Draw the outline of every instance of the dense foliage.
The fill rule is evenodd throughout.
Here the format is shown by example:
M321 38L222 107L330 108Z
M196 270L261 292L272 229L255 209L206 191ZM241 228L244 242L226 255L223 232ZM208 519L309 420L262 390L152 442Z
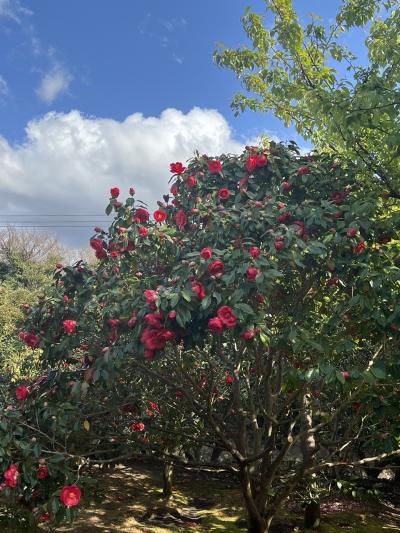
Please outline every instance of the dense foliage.
M251 44L237 49L221 48L215 54L216 63L232 70L241 81L245 92L234 96L232 107L238 113L246 109L264 112L270 110L287 125L292 124L303 137L312 141L314 146L327 150L345 160L357 162L357 179L362 182L384 188L391 197L400 199L399 108L400 104L399 83L400 71L398 37L400 30L400 5L398 0L343 0L336 18L328 25L317 15L311 14L309 23L303 25L290 0L266 0L267 18L265 26L263 17L248 9L242 18L243 27ZM366 57L356 58L346 44L355 39L364 40Z
M3 407L0 438L2 463L7 493L31 509L35 518L55 521L73 517L87 478L87 466L133 456L144 451L169 463L198 456L193 451L204 445L225 451L241 483L251 531L267 531L281 504L303 480L333 466L351 467L398 454L398 386L400 371L395 355L399 343L400 307L398 303L399 273L398 256L388 200L358 186L355 177L358 168L323 153L301 156L295 145L272 144L268 149L249 147L240 156L224 155L214 158L197 154L187 165L172 163L171 195L166 195L153 216L136 200L133 188L126 202L119 201L120 190L113 188L107 212L116 214L108 232L99 227L90 242L100 263L90 267L81 262L55 271L56 286L30 311L21 337L33 350L41 348L41 376L33 383L19 384L17 399ZM38 465L46 466L46 475L39 478Z

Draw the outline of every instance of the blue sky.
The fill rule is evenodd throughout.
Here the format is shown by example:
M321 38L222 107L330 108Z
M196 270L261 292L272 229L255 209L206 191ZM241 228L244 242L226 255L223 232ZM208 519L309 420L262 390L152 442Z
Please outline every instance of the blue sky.
M265 13L264 1L222 0L204 0L200 2L181 0L148 0L144 2L128 0L109 1L87 0L21 0L20 5L31 13L19 13L20 25L12 19L3 20L0 36L0 73L8 85L9 93L0 110L0 133L12 141L23 139L25 125L30 120L50 110L67 112L73 108L91 116L112 117L119 120L138 110L145 115L157 115L166 108L174 107L187 113L193 106L218 109L230 123L239 138L251 136L262 129L275 130L283 135L288 135L272 116L265 117L248 112L235 120L229 107L230 98L238 88L238 82L230 72L217 68L212 62L212 53L218 41L233 47L246 41L239 19L248 3L256 12ZM46 73L58 70L68 76L68 89L59 93L54 99L42 100L35 91ZM313 11L328 19L334 16L339 1L298 0L296 4L303 17Z
M3 200L0 216L18 214L59 213L84 214L91 210L100 214L110 186L135 184L142 198L151 204L167 188L168 161L189 158L195 148L208 152L237 151L245 141L265 132L285 140L294 139L301 142L293 130L287 130L273 116L247 112L235 119L229 105L232 95L241 87L233 74L214 65L212 54L218 42L234 47L247 42L239 20L247 5L264 15L265 3L261 0L169 0L116 0L0 0L0 194ZM327 21L335 16L340 0L296 0L295 5L304 20L309 12L320 14ZM55 229L64 241L74 245L85 240L91 231ZM356 52L361 48L361 38L351 43ZM152 158L153 173L142 162Z

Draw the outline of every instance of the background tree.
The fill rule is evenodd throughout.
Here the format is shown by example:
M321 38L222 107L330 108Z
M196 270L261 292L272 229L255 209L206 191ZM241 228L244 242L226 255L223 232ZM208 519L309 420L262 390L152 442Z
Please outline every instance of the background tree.
M400 199L400 140L398 128L400 104L399 80L400 74L400 61L398 41L400 30L400 8L398 0L344 0L335 19L329 26L322 23L320 17L312 15L309 24L302 24L290 0L266 0L269 30L263 24L263 18L248 8L242 18L242 24L252 46L233 49L221 47L215 54L216 63L233 71L240 80L246 92L237 94L231 103L236 113L249 109L262 112L271 111L287 125L294 125L298 133L318 147L340 156L341 160L357 161L357 180L368 178L368 183L376 186L378 193L384 192L393 199ZM367 62L358 60L343 43L343 37L356 28L364 31Z
M21 230L10 226L0 231L0 366L2 376L6 383L9 379L22 379L33 376L37 370L37 357L32 357L31 352L18 337L18 328L24 317L24 311L28 310L30 305L36 303L39 295L45 293L51 286L55 263L61 260L63 249L55 238L43 233Z

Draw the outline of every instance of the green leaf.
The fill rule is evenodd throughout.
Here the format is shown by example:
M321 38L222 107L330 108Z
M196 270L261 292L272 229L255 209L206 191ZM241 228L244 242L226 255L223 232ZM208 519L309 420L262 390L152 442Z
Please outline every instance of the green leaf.
M385 379L387 376L386 371L382 368L377 366L373 366L370 368L370 372L378 379Z
M175 308L178 303L180 298L179 295L180 294L174 293L170 296L170 304L172 308Z
M236 303L234 307L235 310L239 310L248 315L250 315L254 314L254 310L248 304L244 303Z
M204 310L208 308L210 306L211 302L211 296L207 294L201 302L201 308Z
M188 302L190 302L192 299L192 293L185 289L181 291L181 293L182 297Z
M346 381L342 373L338 371L336 371L335 375L337 380L343 385Z

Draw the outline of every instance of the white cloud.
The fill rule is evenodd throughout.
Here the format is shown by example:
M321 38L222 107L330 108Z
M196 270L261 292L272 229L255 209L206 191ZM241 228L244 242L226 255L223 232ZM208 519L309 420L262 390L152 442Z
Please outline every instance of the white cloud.
M179 64L183 64L183 59L176 54L174 52L172 55L173 62L174 61Z
M18 0L0 0L0 17L11 19L18 23L22 22L21 21L21 16L32 15L32 11L22 6Z
M111 186L121 187L121 196L126 198L130 185L137 189L137 197L147 203L153 209L158 199L169 190L169 162L185 161L193 155L194 150L212 155L240 152L243 146L233 138L231 129L223 116L215 110L195 108L186 114L176 109L167 109L158 117L145 117L140 113L132 114L121 122L111 119L85 117L79 111L72 111L67 114L48 113L39 120L29 122L26 128L27 137L24 144L13 146L0 136L0 192L3 213L26 214L52 213L103 214ZM70 244L77 244L90 235L91 229L81 230L64 230Z
M48 72L44 75L36 91L37 94L41 100L50 105L60 94L67 92L72 81L73 77L68 70L60 65L56 65Z
M8 95L9 93L9 88L7 83L5 79L0 75L0 97L3 97Z

